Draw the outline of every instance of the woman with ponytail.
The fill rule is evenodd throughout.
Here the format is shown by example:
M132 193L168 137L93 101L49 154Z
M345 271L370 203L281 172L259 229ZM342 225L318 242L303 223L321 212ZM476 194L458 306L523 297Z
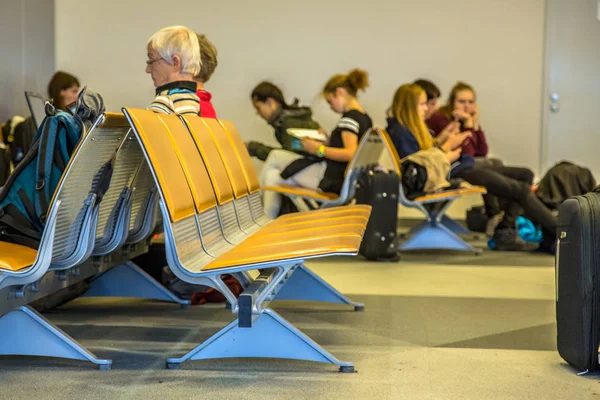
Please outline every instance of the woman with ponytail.
M368 85L368 75L364 70L355 69L346 74L338 74L329 79L322 90L322 95L328 103L333 111L342 116L325 144L305 137L301 142L306 156L282 150L272 150L261 173L261 185L266 186L281 184L295 185L327 192L340 193L347 164L353 157L361 137L372 125L371 119L366 113L357 98L358 91L365 90ZM272 218L278 217L281 202L281 195L271 191L266 191L263 198L266 214Z

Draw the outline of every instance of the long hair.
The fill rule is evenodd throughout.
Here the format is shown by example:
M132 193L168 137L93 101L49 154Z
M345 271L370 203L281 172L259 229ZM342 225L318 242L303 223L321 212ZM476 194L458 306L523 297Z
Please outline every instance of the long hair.
M426 93L418 84L404 84L398 88L394 95L392 104L388 111L389 116L395 118L399 123L407 128L416 138L421 150L426 150L433 147L433 139L425 123L420 117L418 113L418 105L421 95Z
M55 105L58 109L65 110L67 105L64 102L63 96L61 95L61 91L68 89L74 86L80 86L78 79L74 76L65 72L61 71L57 71L53 76L50 81L48 85L48 92L49 98L54 100Z
M452 120L452 114L454 110L454 104L458 93L462 91L471 91L475 97L476 95L475 91L472 86L462 81L458 81L453 87L450 92L447 101L445 105L439 109L439 112L443 114L447 119Z

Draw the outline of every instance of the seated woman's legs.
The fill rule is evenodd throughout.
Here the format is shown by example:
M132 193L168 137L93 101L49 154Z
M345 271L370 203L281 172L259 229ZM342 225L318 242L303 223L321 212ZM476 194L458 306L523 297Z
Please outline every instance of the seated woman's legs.
M262 186L271 186L279 184L285 184L304 187L311 189L317 189L325 173L326 166L326 162L320 162L310 165L288 179L281 178L281 172L293 161L303 157L297 154L283 150L273 150L270 153L261 172L260 181ZM269 218L274 219L279 215L281 204L281 195L272 191L263 191L263 202L265 213Z
M269 183L266 183L267 175L271 174L271 171L276 170L280 173L292 162L298 159L302 158L302 156L296 153L291 152L286 150L279 149L275 149L271 151L266 159L260 174L259 179L261 186L266 186L274 184L273 182Z
M540 224L548 231L555 232L556 228L556 219L550 211L535 197L528 183L510 178L492 169L465 169L458 174L458 177L463 179L472 184L486 187L488 193L495 195L502 199L511 200L508 204L504 205L505 216L496 230L497 238L506 241L512 240L515 246L511 249L527 248L524 243L520 243L518 235L509 240L507 231L512 230L516 235L515 225L515 221L520 209L513 202L521 206L527 215L531 217L535 222Z
M522 167L514 167L498 165L494 165L489 167L491 169L509 178L526 183L531 187L533 185L534 175L530 169Z
M491 162L494 159L484 159L490 162L484 163L480 162L478 163L476 158L475 169L479 170L485 168L493 170L508 178L527 183L530 187L533 183L534 175L532 171L526 168L520 167L506 167L500 162ZM489 193L483 196L486 213L489 219L488 227L485 232L489 235L492 235L501 219L501 215L500 212L505 210L507 202L503 202L501 206L498 196Z

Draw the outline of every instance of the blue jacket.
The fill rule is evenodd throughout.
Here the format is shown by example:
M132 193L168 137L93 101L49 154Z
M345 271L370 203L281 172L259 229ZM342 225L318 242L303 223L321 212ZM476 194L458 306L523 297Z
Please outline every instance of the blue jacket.
M416 138L408 128L402 125L394 118L388 118L387 121L388 124L387 131L401 159L421 150ZM465 169L474 167L474 158L468 155L461 155L461 157L451 165L450 177L453 178L461 171Z

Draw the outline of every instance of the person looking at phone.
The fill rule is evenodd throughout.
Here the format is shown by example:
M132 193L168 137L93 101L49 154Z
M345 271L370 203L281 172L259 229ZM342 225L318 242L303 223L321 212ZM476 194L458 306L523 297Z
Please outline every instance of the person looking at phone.
M266 81L262 81L252 91L250 97L254 108L259 117L273 127L275 139L280 143L282 149L298 153L304 156L303 148L299 140L296 140L289 135L288 129L319 129L319 124L312 119L312 110L308 107L299 106L299 99L294 99L293 103L289 104L285 101L284 95L281 89L273 83ZM262 161L266 160L270 152L276 148L257 141L249 141L246 145L250 156L255 157Z

